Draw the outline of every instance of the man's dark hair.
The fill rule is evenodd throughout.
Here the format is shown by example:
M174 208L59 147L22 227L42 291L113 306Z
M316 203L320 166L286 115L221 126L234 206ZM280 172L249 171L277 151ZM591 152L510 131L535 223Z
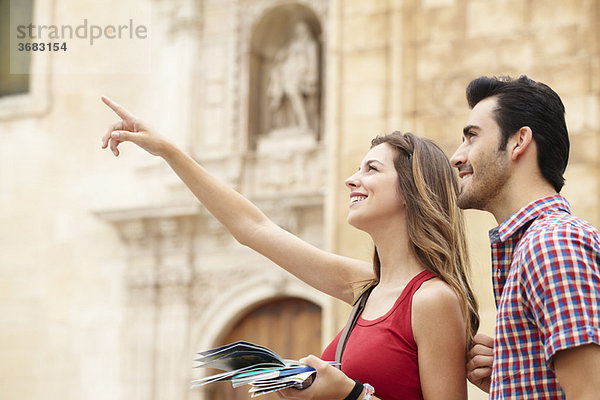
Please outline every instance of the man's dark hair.
M497 100L497 107L494 113L494 117L500 128L502 136L499 149L505 149L508 139L522 127L529 126L533 133L533 139L537 145L538 165L544 178L559 192L565 183L563 175L568 162L570 144L565 119L565 108L558 94L545 84L533 80L524 75L515 80L509 77L480 77L475 79L467 86L466 93L468 103L471 108L484 99L495 96Z

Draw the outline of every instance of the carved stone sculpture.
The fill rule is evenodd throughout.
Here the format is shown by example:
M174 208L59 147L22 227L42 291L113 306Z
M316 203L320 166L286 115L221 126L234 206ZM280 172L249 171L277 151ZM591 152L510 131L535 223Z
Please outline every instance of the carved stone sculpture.
M269 75L269 82L267 92L269 109L271 116L271 130L290 127L297 127L303 130L309 130L309 117L306 105L308 98L319 95L318 45L305 21L301 21L296 24L291 38L288 43L278 50L274 57Z

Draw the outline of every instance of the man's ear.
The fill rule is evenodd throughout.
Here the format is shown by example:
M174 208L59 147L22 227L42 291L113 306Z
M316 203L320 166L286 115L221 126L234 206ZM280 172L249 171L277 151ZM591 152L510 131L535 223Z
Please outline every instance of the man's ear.
M510 148L512 150L511 157L513 161L515 161L524 155L529 147L532 146L533 140L533 134L530 127L526 126L523 126L515 133L509 142Z

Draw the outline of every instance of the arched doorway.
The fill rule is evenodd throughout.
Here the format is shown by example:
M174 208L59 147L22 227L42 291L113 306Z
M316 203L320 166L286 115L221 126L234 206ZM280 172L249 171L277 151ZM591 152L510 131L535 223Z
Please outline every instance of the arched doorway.
M321 346L321 310L319 306L309 301L298 298L281 298L262 304L252 309L244 315L240 319L225 336L221 343L215 344L217 346L241 340L248 341L268 347L273 350L284 358L298 359L312 353L320 356ZM251 398L247 391L248 387L242 387L234 390L229 382L216 382L207 388L207 399L214 400L245 400ZM275 400L280 398L275 394L260 396L265 400Z

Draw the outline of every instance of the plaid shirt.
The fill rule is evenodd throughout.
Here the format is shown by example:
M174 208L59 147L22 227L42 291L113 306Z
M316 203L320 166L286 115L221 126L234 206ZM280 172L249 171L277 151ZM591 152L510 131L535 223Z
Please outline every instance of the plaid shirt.
M557 195L535 201L514 214L499 226L490 231L494 292L497 308L493 369L491 378L490 399L564 399L565 395L559 385L553 370L552 358L558 351L591 343L600 344L600 233L588 223L571 215L569 205L563 197Z

